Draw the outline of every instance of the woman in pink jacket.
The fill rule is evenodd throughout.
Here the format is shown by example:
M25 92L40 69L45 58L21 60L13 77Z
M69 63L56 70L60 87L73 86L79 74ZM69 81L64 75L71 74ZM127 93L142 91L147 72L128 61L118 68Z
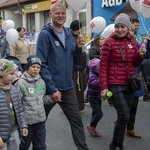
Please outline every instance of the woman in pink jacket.
M137 44L134 38L129 32L130 24L130 20L128 16L123 13L116 17L114 24L115 24L115 32L111 34L109 38L106 39L103 45L102 49L100 65L100 73L101 93L101 97L104 98L106 97L106 92L109 90L113 92L112 100L118 116L117 115L117 120L114 129L113 138L111 143L109 147L110 149L111 150L125 150L124 146L123 145L126 126L127 125L130 118L130 109L134 94L134 91L130 90L129 79L131 75L135 74L135 67L140 65L146 52L146 49L142 47L140 48L139 53L137 49ZM128 69L126 66L127 63ZM122 50L122 54L121 56L121 52Z

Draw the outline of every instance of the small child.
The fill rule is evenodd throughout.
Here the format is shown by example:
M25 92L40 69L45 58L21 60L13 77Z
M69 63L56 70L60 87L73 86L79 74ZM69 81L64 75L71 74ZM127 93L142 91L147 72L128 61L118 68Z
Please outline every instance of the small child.
M27 69L23 74L21 78L19 79L17 83L22 95L22 99L23 107L25 112L25 116L27 121L29 133L27 137L24 137L22 138L23 140L20 145L20 150L29 150L27 149L31 146L30 145L32 141L33 149L40 150L46 150L46 143L45 145L46 139L46 131L45 124L46 116L44 106L44 98L46 91L46 86L44 81L39 74L41 67L41 62L40 58L36 55L32 55L27 58Z
M87 125L87 128L90 134L95 137L99 137L101 136L99 132L97 130L96 132L96 127L101 118L102 118L103 114L101 107L101 100L100 89L99 72L99 64L100 60L97 58L93 58L95 59L90 60L89 65L88 65L90 70L88 78L88 94L90 102L90 104L92 108L92 115L90 124Z
M20 135L27 136L28 133L27 126L25 118L23 109L21 104L21 100L19 92L17 88L11 84L12 80L13 79L15 70L13 65L12 62L9 61L5 59L0 59L0 150L19 150L20 139Z

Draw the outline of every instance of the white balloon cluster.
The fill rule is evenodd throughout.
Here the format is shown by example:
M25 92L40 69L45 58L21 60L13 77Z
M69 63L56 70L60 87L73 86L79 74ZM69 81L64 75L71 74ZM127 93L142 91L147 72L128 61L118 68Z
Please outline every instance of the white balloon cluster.
M142 13L143 17L146 18L150 18L150 1L149 0L145 1L147 0L129 0L131 6L136 12L141 13Z
M4 23L2 24L2 28L6 33L6 38L9 44L11 45L15 43L18 39L19 37L18 33L16 29L14 29L15 25L14 21L10 20L8 20L4 21Z
M103 31L104 30L106 26L106 22L104 18L100 16L96 16L98 17L93 18L90 23L91 30L93 33L97 33Z
M101 34L102 37L106 39L107 38L112 34L110 33L113 33L115 31L114 24L111 24L107 26Z
M66 1L71 8L75 11L79 11L84 7L87 2L87 0L66 0Z

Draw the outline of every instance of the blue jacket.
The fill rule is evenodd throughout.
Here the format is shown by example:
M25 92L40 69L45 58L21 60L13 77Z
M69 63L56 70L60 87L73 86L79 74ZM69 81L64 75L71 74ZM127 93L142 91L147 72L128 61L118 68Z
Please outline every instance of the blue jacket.
M6 36L0 34L0 58L2 58L6 56L10 55L10 51L9 44L6 39Z
M136 90L134 93L134 97L139 97L144 96L144 89L142 85L142 88L140 90ZM137 66L135 69L136 74L139 75L139 72Z
M1 36L3 35L6 36L6 32L2 29L1 28L0 35Z
M52 94L57 91L60 90L67 90L73 88L74 86L72 78L73 62L74 58L76 59L79 55L81 53L81 49L76 47L74 41L72 34L70 29L66 28L63 28L65 33L65 48L62 43L50 24L46 24L43 28L38 37L37 44L36 52L37 54L40 58L42 62L42 65L40 74L41 76L44 80L46 84L47 95L48 94Z

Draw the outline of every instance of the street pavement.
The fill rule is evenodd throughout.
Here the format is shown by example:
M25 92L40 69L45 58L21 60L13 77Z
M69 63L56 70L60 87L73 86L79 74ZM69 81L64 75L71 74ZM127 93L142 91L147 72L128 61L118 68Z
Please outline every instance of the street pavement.
M71 130L68 122L63 112L59 106L60 105L55 105L50 114L46 123L47 145L47 150L77 150L77 149L74 144L72 137ZM109 150L109 145L111 141L113 133L114 124L113 122L116 117L116 113L114 108L113 106L109 106L107 102L103 102L102 107L103 113L103 117L99 123L98 122L97 130L101 133L102 137L92 137L88 132L85 126L89 123L92 109L88 106L85 106L85 108L81 113L83 121L85 132L86 140L90 150ZM124 145L126 148L126 150L150 150L150 102L144 102L141 97L139 103L138 110L136 119L135 130L142 135L142 139L137 139L127 136L125 136L125 140ZM31 150L31 146L30 149Z

